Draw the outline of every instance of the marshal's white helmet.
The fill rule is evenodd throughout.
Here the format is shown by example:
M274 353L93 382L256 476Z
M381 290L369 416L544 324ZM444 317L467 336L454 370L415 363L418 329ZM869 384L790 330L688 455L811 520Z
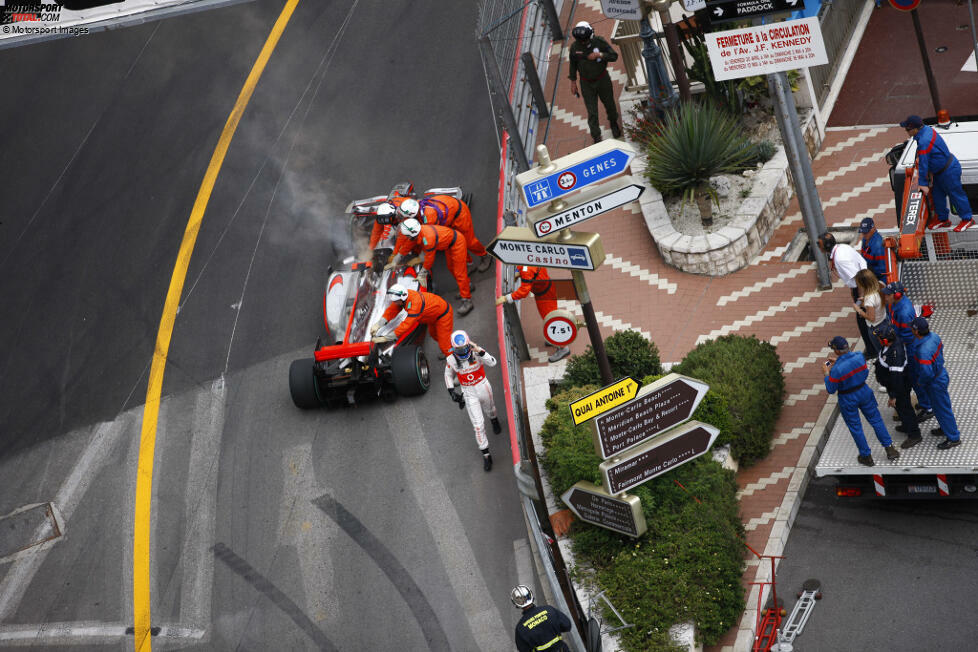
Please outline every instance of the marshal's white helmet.
M587 42L593 34L593 29L589 23L585 21L581 21L576 24L572 31L572 35L576 40Z
M393 284L387 291L388 298L392 301L403 302L408 298L408 291L402 284Z
M397 208L398 215L402 218L417 218L420 211L420 206L418 201L412 198L409 198L400 203L400 204Z
M526 585L517 585L511 592L511 600L516 607L521 609L531 605L534 603L532 591Z
M377 207L376 212L376 219L377 223L384 225L395 224L394 216L396 215L396 208L391 204L387 202L384 202Z
M417 238L421 231L421 224L415 219L405 219L400 225L400 230L403 235L411 239Z
M461 360L468 360L471 355L471 341L467 333L463 330L456 330L451 334L450 338L453 354Z

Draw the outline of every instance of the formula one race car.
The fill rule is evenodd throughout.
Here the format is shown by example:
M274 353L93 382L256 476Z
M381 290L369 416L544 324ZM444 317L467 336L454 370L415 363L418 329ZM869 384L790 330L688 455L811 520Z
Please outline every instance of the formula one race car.
M378 344L371 341L370 326L378 321L389 304L387 289L396 283L418 290L417 274L422 266L417 258L392 269L383 269L392 253L397 234L396 228L388 227L373 252L366 251L368 238L374 225L377 206L393 197L413 197L413 186L407 183L396 186L390 195L351 202L346 211L350 215L354 249L371 260L358 261L353 257L345 259L341 269L329 272L323 303L327 346L321 337L317 342L313 357L294 360L290 366L289 381L291 397L297 408L308 409L329 405L354 405L361 399L378 397L390 402L397 397L424 394L430 386L430 372L427 358L422 347L426 326L420 325L393 342ZM378 336L392 334L406 314L402 312L376 332ZM438 188L424 194L450 194L461 197L459 188Z

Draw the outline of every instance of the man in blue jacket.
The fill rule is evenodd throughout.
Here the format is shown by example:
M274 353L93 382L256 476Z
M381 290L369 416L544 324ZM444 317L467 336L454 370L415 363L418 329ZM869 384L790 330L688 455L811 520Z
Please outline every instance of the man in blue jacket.
M921 316L912 321L912 330L917 342L914 355L920 369L919 384L928 394L940 427L933 429L930 433L936 436L944 436L945 440L936 447L942 451L960 445L960 435L952 409L948 391L949 377L944 365L943 349L942 341L937 334L930 332L927 320Z
M863 218L858 230L862 237L860 253L866 261L868 267L876 276L881 283L885 284L886 262L886 253L882 236L878 233L873 218Z
M919 384L919 367L914 357L916 341L911 329L911 323L917 315L913 305L909 298L904 294L904 288L901 282L893 282L885 286L880 290L889 321L905 346L908 359L908 373L914 392L917 397L919 409L917 413L917 421L924 421L934 415L928 394Z
M900 455L893 443L880 414L875 396L872 390L866 383L868 368L862 353L850 351L847 340L841 336L836 336L828 343L836 357L835 361L826 361L823 366L824 382L828 393L838 393L838 400L842 417L849 429L859 451L857 461L866 466L874 466L871 450L863 432L860 416L860 410L873 428L878 439L885 449L888 460L897 460Z
M931 192L936 214L927 225L929 229L950 228L948 201L949 197L962 221L953 230L957 232L963 231L974 225L971 207L962 186L961 180L962 170L959 162L954 155L950 153L944 140L931 126L924 125L920 116L910 115L900 124L915 141L917 146L918 187L925 196Z

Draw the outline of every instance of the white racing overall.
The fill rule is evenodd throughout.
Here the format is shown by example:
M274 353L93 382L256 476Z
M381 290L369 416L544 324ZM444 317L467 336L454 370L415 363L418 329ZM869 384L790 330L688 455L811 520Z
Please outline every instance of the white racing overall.
M456 376L459 381L469 417L473 426L479 450L486 451L489 446L486 431L483 410L487 411L491 419L495 418L497 413L490 384L485 374L485 367L494 367L498 361L488 353L480 356L474 346L469 360L460 360L450 353L446 359L445 382L448 389L454 388Z

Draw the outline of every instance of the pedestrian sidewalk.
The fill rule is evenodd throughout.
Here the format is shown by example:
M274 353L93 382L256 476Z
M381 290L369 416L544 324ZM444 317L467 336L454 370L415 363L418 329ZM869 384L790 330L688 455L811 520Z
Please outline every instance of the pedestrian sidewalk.
M786 381L786 398L769 457L736 475L748 545L767 554L781 554L798 504L812 450L807 446L811 433L825 424L819 420L827 399L819 364L829 352L827 341L840 334L854 344L859 340L848 290L837 284L829 291L817 291L813 262L779 262L792 239L803 226L796 198L792 202L763 252L746 268L721 278L687 274L665 265L646 226L637 202L590 220L582 230L600 232L607 257L602 267L586 276L592 301L604 338L620 330L636 330L657 344L663 363L676 363L699 342L725 334L754 335L775 345L783 365ZM905 136L898 127L830 130L812 167L829 227L856 227L864 217L873 217L883 228L895 225L896 217L884 153ZM591 144L582 100L569 94L566 53L557 43L553 55L562 54L559 67L552 61L547 82L548 95L557 86L546 143L553 159ZM749 583L769 575L767 563L759 568L756 559L748 559L744 580L749 597L744 619L713 650L746 650L752 645L756 597ZM524 308L521 320L533 361L529 365L545 366L548 353L537 311ZM602 17L598 0L577 2L572 18L565 9L562 25L588 20L598 34L608 39L614 22ZM582 353L589 342L583 330L571 347L573 354ZM619 96L624 76L618 61L611 75ZM580 314L578 302L560 301L562 307ZM611 135L601 107L602 124L606 137Z

